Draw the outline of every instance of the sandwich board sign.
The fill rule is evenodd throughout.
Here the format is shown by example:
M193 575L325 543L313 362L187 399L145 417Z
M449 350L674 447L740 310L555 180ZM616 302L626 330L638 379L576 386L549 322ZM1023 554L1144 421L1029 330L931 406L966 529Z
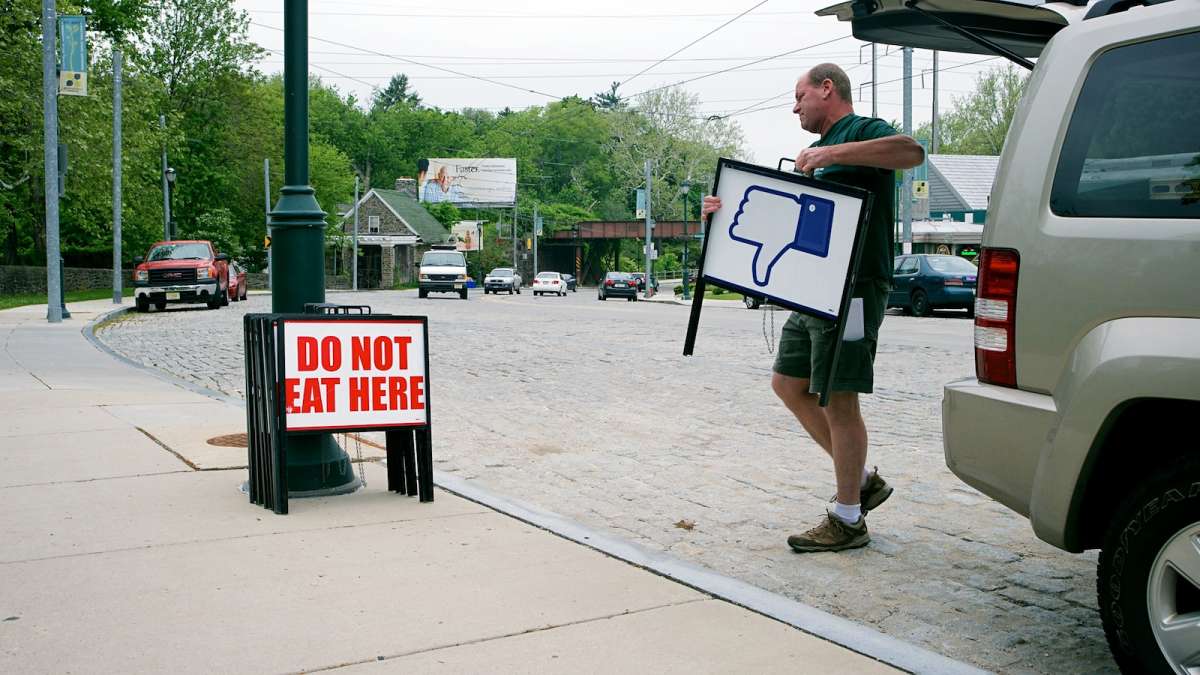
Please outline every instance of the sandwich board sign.
M284 374L280 394L284 411L284 431L289 432L317 432L383 430L400 427L425 427L429 426L427 324L423 317L402 318L356 317L352 319L287 318L282 321L283 365Z
M723 158L719 160L712 193L720 198L723 206L707 218L699 274L683 355L692 354L706 283L765 299L777 305L836 323L838 338L831 364L834 368L851 311L851 291L853 287L872 198L867 191L794 173ZM821 405L827 403L828 391L821 392Z

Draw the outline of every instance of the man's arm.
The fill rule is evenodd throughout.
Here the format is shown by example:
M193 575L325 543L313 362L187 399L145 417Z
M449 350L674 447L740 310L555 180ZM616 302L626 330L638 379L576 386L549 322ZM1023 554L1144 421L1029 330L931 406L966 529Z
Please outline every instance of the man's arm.
M805 149L796 157L796 170L809 175L816 169L827 167L835 164L849 166L863 166L894 170L910 169L924 162L924 151L921 145L908 135L896 134L870 140L844 143L836 145L810 148Z

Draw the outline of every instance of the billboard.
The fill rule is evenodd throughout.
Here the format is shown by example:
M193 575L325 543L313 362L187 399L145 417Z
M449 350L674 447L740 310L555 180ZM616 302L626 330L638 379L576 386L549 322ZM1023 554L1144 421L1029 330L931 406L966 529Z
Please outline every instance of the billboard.
M447 202L466 207L511 206L516 202L516 160L512 158L463 158L459 159L431 158L418 162L418 199L426 203L436 203Z
M456 250L465 252L470 251L479 251L482 247L481 226L484 221L460 221L451 227L451 231L456 245Z

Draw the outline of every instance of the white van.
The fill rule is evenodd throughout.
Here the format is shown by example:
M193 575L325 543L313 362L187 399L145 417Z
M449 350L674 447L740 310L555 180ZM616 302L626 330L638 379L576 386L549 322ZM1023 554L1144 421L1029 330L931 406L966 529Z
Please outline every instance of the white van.
M430 250L425 252L420 260L418 290L419 298L426 298L430 292L442 292L457 293L463 300L468 299L468 278L465 254L455 249L454 245L436 245Z

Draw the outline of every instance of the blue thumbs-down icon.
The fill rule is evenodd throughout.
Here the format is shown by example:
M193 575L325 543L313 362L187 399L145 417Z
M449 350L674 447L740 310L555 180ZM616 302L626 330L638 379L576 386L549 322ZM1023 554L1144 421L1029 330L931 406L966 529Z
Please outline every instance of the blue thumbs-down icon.
M773 267L787 251L793 249L822 258L828 257L834 211L834 204L831 200L807 194L798 195L752 184L745 192L729 230L731 239L757 248L752 261L754 283L761 287L768 286Z

